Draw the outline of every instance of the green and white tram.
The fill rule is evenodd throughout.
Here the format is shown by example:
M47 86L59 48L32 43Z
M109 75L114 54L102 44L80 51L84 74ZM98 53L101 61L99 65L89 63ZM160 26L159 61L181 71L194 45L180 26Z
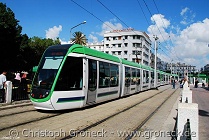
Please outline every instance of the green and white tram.
M58 110L78 108L98 103L117 98L139 92L153 87L152 85L154 82L154 71L152 68L148 67L132 62L101 52L76 44L69 44L67 45L61 45L51 46L47 48L42 57L36 72L33 80L31 93L30 98L36 109L47 110Z

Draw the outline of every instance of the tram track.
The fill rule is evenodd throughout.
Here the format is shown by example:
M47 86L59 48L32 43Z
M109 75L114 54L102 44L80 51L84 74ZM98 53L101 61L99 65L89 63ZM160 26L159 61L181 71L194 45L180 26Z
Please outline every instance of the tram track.
M5 110L12 109L18 107L32 106L34 105L30 102L28 103L29 102L22 104L23 103L9 105L7 106L4 105L0 106L0 111Z
M0 127L0 131L1 131L24 125L31 123L36 122L47 119L54 117L55 117L62 114L63 113L56 113L51 112L45 113L46 111L45 112L41 112L34 108L32 104L27 104L29 105L19 105L15 107L14 106L12 107L5 108L1 110L0 119L0 123L1 123Z
M3 117L14 115L23 113L36 111L36 109L32 109L34 110L26 110L19 112L15 112L7 114L0 115L0 119Z
M1 116L0 120L3 120L8 117L13 116L13 118L20 118L17 116L28 116L24 113L32 114L35 113L40 114L42 113L46 115L32 115L37 117L31 119L29 116L30 120L25 120L14 124L7 123L7 125L1 125L0 130L0 131L4 131L2 134L9 131L9 129L13 129L14 128L20 130L22 130L17 128L21 128L24 128L28 126L30 126L30 124L34 124L35 123L37 124L44 121L44 122L48 122L49 121L57 118L62 118L62 116L60 117L58 116L61 115L66 116L69 113L71 113L71 111L63 112L59 113L57 112L54 114L45 113L36 111L37 110L30 110L26 111L23 111L18 113L14 113L10 115L9 114L7 115ZM75 135L79 134L79 131L85 131L90 129L104 122L109 120L115 116L116 116L133 108L139 104L144 102L170 89L169 88L163 89L161 89L163 90L156 93L153 95L147 97L136 104L131 104L129 107L125 108L117 109L120 110L116 112L111 115L103 116L106 117L102 119L98 119L101 121L92 121L91 125L87 124L85 125L86 127L82 129L83 126L78 125L77 129L81 128L80 130L76 131L78 133ZM69 135L63 136L65 137L61 139L68 139L73 137L71 136L76 134L70 134L70 137ZM82 109L78 109L78 113L75 109L73 112L77 114L81 111L83 112ZM89 110L93 110L94 106ZM82 108L85 110L86 108ZM137 93L136 95L138 95ZM135 96L134 94L133 96ZM88 106L87 108L88 109Z
M129 110L142 103L150 99L151 99L156 96L165 92L171 88L169 88L164 90L163 90L153 95L138 102L126 108L111 115L104 118L104 119L97 121L97 122L87 126L88 127L85 127L79 130L76 130L71 133L67 136L63 138L60 139L63 140L64 140L73 138L77 136L82 132L88 131L89 130L95 127L96 126L101 124L105 122L106 121L110 120L110 119L115 117L116 116L121 114ZM159 106L158 110L160 108ZM154 116L154 113L153 114Z
M167 100L171 98L170 97L178 90L176 89L172 92L173 93L169 95L156 109L142 121L133 131L134 132L130 134L132 135L128 135L125 139L125 140L129 140L133 138L138 131L140 131L140 130L144 124L146 124L154 115L165 103L167 101L169 101Z
M7 130L5 129L10 129L16 127L27 124L32 123L46 119L47 119L58 116L61 114L57 114L55 115L48 116L44 117L46 116L42 117L41 117L37 119L33 119L29 121L24 122L10 126L4 127L5 128L0 128L0 131Z

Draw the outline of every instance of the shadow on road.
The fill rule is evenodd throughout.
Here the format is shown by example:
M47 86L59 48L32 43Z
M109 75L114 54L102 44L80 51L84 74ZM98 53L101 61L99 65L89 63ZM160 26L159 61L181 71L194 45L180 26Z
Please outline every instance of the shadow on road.
M209 112L208 112L204 110L199 110L199 115L202 116L209 117Z

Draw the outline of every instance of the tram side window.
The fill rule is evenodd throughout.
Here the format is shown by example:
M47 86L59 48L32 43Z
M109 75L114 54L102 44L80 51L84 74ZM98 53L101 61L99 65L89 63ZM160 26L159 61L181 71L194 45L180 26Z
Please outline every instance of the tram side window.
M110 85L111 87L118 86L118 80L119 76L118 78L119 74L119 70L118 65L114 64L110 64L110 77L111 75L110 81Z
M143 84L147 83L146 82L146 72L147 71L143 70Z
M161 81L161 77L160 73L157 73L158 81L159 83Z
M99 62L99 88L109 87L110 81L110 67L109 63L103 62Z
M137 85L140 85L140 69L137 69L137 77L136 75L137 79L136 78L137 81Z
M125 86L128 87L130 86L131 78L131 69L129 67L125 67Z
M61 91L74 90L80 90L82 89L83 79L83 62L82 58L72 57L67 57L67 58L62 69L60 74L57 80L56 87L55 85L55 90Z
M132 74L131 81L131 85L135 85L136 83L136 69L133 69L132 67Z
M169 79L169 75L166 76L166 80L168 83Z
M149 71L146 71L146 83L149 83Z
M95 91L97 87L97 62L98 61L89 59L88 61L89 69L89 76L88 85L88 89L91 91Z
M163 82L163 74L160 74L160 81Z
M154 72L151 72L151 83L154 83Z

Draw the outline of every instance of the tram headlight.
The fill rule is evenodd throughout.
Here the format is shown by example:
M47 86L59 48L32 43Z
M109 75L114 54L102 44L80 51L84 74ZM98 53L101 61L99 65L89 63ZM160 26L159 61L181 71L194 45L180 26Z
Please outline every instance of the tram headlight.
M46 90L45 95L48 95L50 93L47 91Z

